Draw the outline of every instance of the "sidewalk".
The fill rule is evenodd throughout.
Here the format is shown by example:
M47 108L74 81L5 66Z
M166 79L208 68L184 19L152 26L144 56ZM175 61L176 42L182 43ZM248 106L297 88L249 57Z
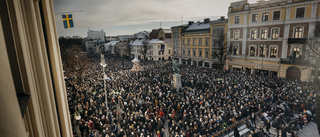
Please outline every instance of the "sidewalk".
M311 121L308 125L303 128L301 132L297 134L298 136L299 137L320 137L318 132L317 125L316 123L312 122Z

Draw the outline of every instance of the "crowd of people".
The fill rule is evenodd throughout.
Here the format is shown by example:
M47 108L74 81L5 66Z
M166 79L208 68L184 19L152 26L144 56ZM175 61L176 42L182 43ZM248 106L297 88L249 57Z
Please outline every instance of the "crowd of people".
M132 137L141 136L145 137L152 136L209 136L221 131L247 117L254 116L265 121L266 124L272 120L272 126L280 130L279 134L283 135L285 131L300 130L305 123L305 118L310 121L315 111L314 90L311 83L302 82L295 80L291 80L280 78L271 78L243 72L223 71L217 69L180 65L180 70L182 85L183 88L178 91L172 86L172 63L168 61L142 61L140 64L144 67L144 71L135 72L130 70L132 66L130 60L114 57L110 57L106 59L107 66L104 71L109 79L106 82L106 87L107 95L104 89L103 74L99 59L93 60L90 65L91 67L84 72L82 79L76 78L74 74L66 71L66 84L70 113L75 124L73 127L79 126L80 134L87 137L106 136L128 136ZM262 132L263 129L257 130L254 127L254 117L249 124L248 128L253 130L252 136L256 136L258 131ZM106 94L107 97L108 110L106 106ZM279 106L271 107L278 102ZM76 130L73 135L79 136ZM263 112L258 114L255 112ZM298 117L294 116L298 113Z

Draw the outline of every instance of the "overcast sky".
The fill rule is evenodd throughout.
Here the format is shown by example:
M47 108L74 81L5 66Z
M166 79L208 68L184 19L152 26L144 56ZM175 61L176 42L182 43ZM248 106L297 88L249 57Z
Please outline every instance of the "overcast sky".
M97 30L103 29L105 31L107 36L112 36L129 34L133 34L140 31L150 31L154 29L160 28L160 21L163 28L168 29L172 26L181 25L183 19L183 23L187 23L189 21L203 21L204 18L209 18L213 20L223 16L227 17L228 8L231 2L240 1L238 0L53 0L55 13L75 11L83 11L73 13L74 28L68 29L64 29L61 14L56 14L55 17L58 34L60 36L72 36L76 35L86 37L88 29ZM250 4L256 2L256 0L248 0Z

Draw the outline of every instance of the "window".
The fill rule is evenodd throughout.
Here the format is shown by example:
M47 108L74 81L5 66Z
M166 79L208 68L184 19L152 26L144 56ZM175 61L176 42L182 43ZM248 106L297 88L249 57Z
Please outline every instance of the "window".
M261 39L265 39L263 40L267 39L267 29L262 29L261 32Z
M199 38L199 46L202 46L202 38Z
M168 54L171 54L171 50L169 48Z
M257 30L251 30L251 39L254 40L257 38Z
M303 28L301 27L296 27L294 30L294 38L303 38L303 34L302 31L303 33Z
M240 22L240 16L235 16L234 20L235 18L234 23L235 24L239 24Z
M209 56L209 51L207 50L205 50L205 57L208 58Z
M193 56L196 56L196 51L197 50L193 49Z
M199 57L202 57L202 49L198 49L199 51L199 55L198 53Z
M239 40L240 36L240 32L241 31L237 30L235 31L234 32L234 40Z
M205 46L209 46L209 38L205 38Z
M259 54L260 52L260 57L265 57L266 55L267 46L265 45L261 45L260 48L260 50Z
M196 44L196 38L193 38L193 46L197 45Z
M296 18L304 18L305 12L305 7L300 7L302 8L297 8L296 11Z
M270 57L272 58L276 58L277 54L277 47L271 47L270 50Z
M187 40L187 44L189 47L190 43L190 38L188 38Z
M255 56L255 54L256 50L254 46L251 46L250 49L250 56Z
M267 12L263 13L262 14L262 21L268 21L268 17L269 13Z
M185 39L183 37L182 41L183 47L185 44Z
M233 48L233 55L239 55L239 46L238 45L234 45Z
M272 33L271 36L272 39L278 39L279 37L279 29L276 28L271 30L273 31L270 33Z
M183 49L182 52L183 55L185 55L185 49Z
M188 51L188 56L190 56L191 52L189 48Z
M257 22L258 18L258 14L252 14L252 22Z
M300 48L296 47L294 48L293 49L293 55L292 55L294 59L298 59L300 56Z
M273 14L273 20L280 20L280 11L274 11Z

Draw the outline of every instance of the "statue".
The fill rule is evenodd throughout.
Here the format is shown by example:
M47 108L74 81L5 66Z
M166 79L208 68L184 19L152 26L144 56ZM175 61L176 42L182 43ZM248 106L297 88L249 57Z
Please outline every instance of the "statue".
M176 59L173 63L172 69L173 69L174 74L179 74L180 73L179 64L177 60Z

